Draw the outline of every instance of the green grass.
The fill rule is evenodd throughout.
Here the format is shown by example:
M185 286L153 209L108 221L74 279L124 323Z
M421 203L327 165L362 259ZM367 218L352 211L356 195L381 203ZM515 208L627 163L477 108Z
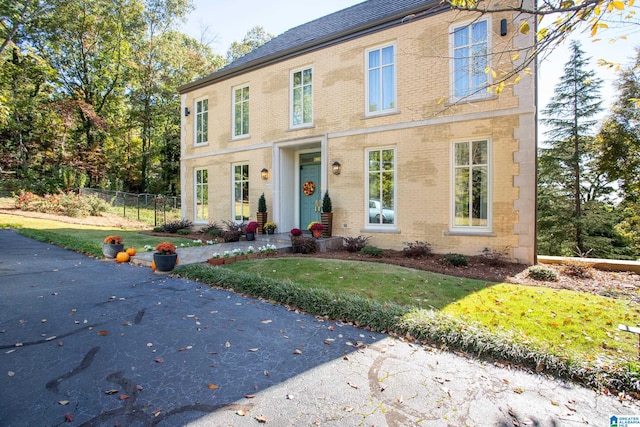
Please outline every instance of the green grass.
M633 360L637 352L636 336L617 331L617 323L635 323L640 316L638 305L630 301L607 298L587 293L510 284L500 284L450 276L377 263L305 258L267 258L249 262L236 263L223 267L233 271L241 271L279 280L290 280L301 286L326 290L334 293L353 295L383 303L387 302L421 308L432 308L481 325L491 331L509 331L529 342L537 343L540 349L562 356L577 356L586 360ZM606 348L601 344L606 341Z
M193 243L190 239L178 238L168 238L145 235L134 229L124 229L63 223L63 222L42 219L0 214L0 228L13 228L21 234L34 239L54 244L87 254L102 257L102 243L104 238L109 235L121 235L125 248L134 247L138 251L144 251L144 245L154 246L161 241L170 241L177 245L182 243L187 244Z
M147 208L138 208L135 206L126 205L126 209L121 206L115 206L109 205L107 208L107 212L124 217L130 220L143 222L152 226L157 225L162 225L165 221L169 222L182 219L180 209L167 209L165 213L160 206L157 212L153 209Z

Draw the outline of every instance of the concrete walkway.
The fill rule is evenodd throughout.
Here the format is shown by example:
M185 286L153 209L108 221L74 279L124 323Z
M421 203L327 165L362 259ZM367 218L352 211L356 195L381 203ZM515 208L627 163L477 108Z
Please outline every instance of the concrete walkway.
M23 237L10 230L0 230L0 247L5 248L0 258L0 426L247 426L471 426L609 426L610 415L640 415L640 407L568 383L419 346L337 321L316 318L288 308L171 276L154 274L149 268L100 260Z

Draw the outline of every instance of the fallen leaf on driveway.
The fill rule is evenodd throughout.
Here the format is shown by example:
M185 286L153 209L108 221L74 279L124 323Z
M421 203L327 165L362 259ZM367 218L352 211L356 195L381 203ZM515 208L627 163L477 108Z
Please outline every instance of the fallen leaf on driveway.
M119 400L125 400L129 399L129 397L131 396L122 394L120 395L119 396Z
M8 371L7 375L10 377L13 377L15 374L16 373L12 371Z
M267 422L267 418L264 416L256 416L256 420L260 423L265 423Z
M297 355L301 355L302 353L302 351L298 349L295 349L293 353L293 354Z
M99 330L98 333L99 336L104 336L108 335L108 331L106 330Z
M162 411L162 408L159 408L153 411L152 412L152 413L154 416L155 417L159 416Z
M71 402L67 400L61 400L57 402L59 403L58 404L62 405L63 406L67 405Z
M214 390L219 389L219 386L210 383L210 384L207 385L208 388Z
M261 323L266 324L272 323L272 320L262 320Z
M227 341L225 344L226 349L227 348L230 348L231 346L230 342Z
M245 416L247 413L247 411L243 409L236 411L236 414L240 416Z
M65 415L65 421L68 422L73 422L73 415L69 413L68 413L66 414Z
M359 387L358 385L351 382L346 383L351 387L355 389L358 389Z
M258 348L252 348L247 351L251 352L256 352L260 349Z
M348 412L350 412L354 410L354 408L349 406L345 406L344 408L343 406L343 411Z
M112 390L107 390L106 389L105 394L109 395L117 393L120 390L114 389L110 389Z
M256 398L255 397L255 395L253 394L246 394L244 397L248 399Z
M161 358L157 358L153 360L157 363L164 363L164 360Z

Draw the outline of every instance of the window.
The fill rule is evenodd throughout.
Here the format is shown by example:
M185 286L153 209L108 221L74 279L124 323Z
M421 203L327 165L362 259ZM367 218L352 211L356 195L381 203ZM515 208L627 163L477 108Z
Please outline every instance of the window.
M395 188L396 184L395 163L395 148L368 150L368 161L367 165L368 179L368 224L373 225L382 225L395 224Z
M454 214L453 223L453 228L482 229L490 229L490 193L489 189L490 161L490 143L486 140L466 142L457 142L453 144L453 178L454 192L453 196L454 204L453 210Z
M195 202L195 221L207 221L208 217L208 173L207 169L196 169L195 172L194 186Z
M241 165L237 165L233 166L233 176L234 196L233 217L234 221L243 222L248 221L250 216L249 207L249 166L245 164Z
M204 144L208 142L208 99L204 99L202 100L196 101L196 108L195 127L196 125L195 134L195 145Z
M485 95L484 89L488 86L488 73L485 71L489 64L488 59L488 24L485 19L484 21L480 21L464 26L453 28L453 97L460 98L475 95Z
M366 79L366 97L367 101L366 110L367 115L382 113L396 110L396 87L395 54L395 45L392 44L366 51L366 66L367 70Z
M234 125L233 134L234 137L243 136L247 136L249 133L249 86L245 86L243 87L234 89L233 93L234 99L233 104L233 121Z
M301 70L292 72L291 107L291 126L294 127L311 124L313 119L312 76L313 72L311 68Z

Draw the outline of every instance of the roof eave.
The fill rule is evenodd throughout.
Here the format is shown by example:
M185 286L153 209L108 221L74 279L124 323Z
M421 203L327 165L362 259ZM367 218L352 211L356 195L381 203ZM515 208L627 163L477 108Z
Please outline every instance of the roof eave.
M369 23L340 32L327 37L315 40L247 63L241 66L224 71L217 71L205 77L177 88L178 93L183 94L257 69L301 55L373 33L417 19L421 19L450 9L439 1L435 0L425 5L406 10L401 13L385 17L373 23ZM409 21L404 19L410 17Z

